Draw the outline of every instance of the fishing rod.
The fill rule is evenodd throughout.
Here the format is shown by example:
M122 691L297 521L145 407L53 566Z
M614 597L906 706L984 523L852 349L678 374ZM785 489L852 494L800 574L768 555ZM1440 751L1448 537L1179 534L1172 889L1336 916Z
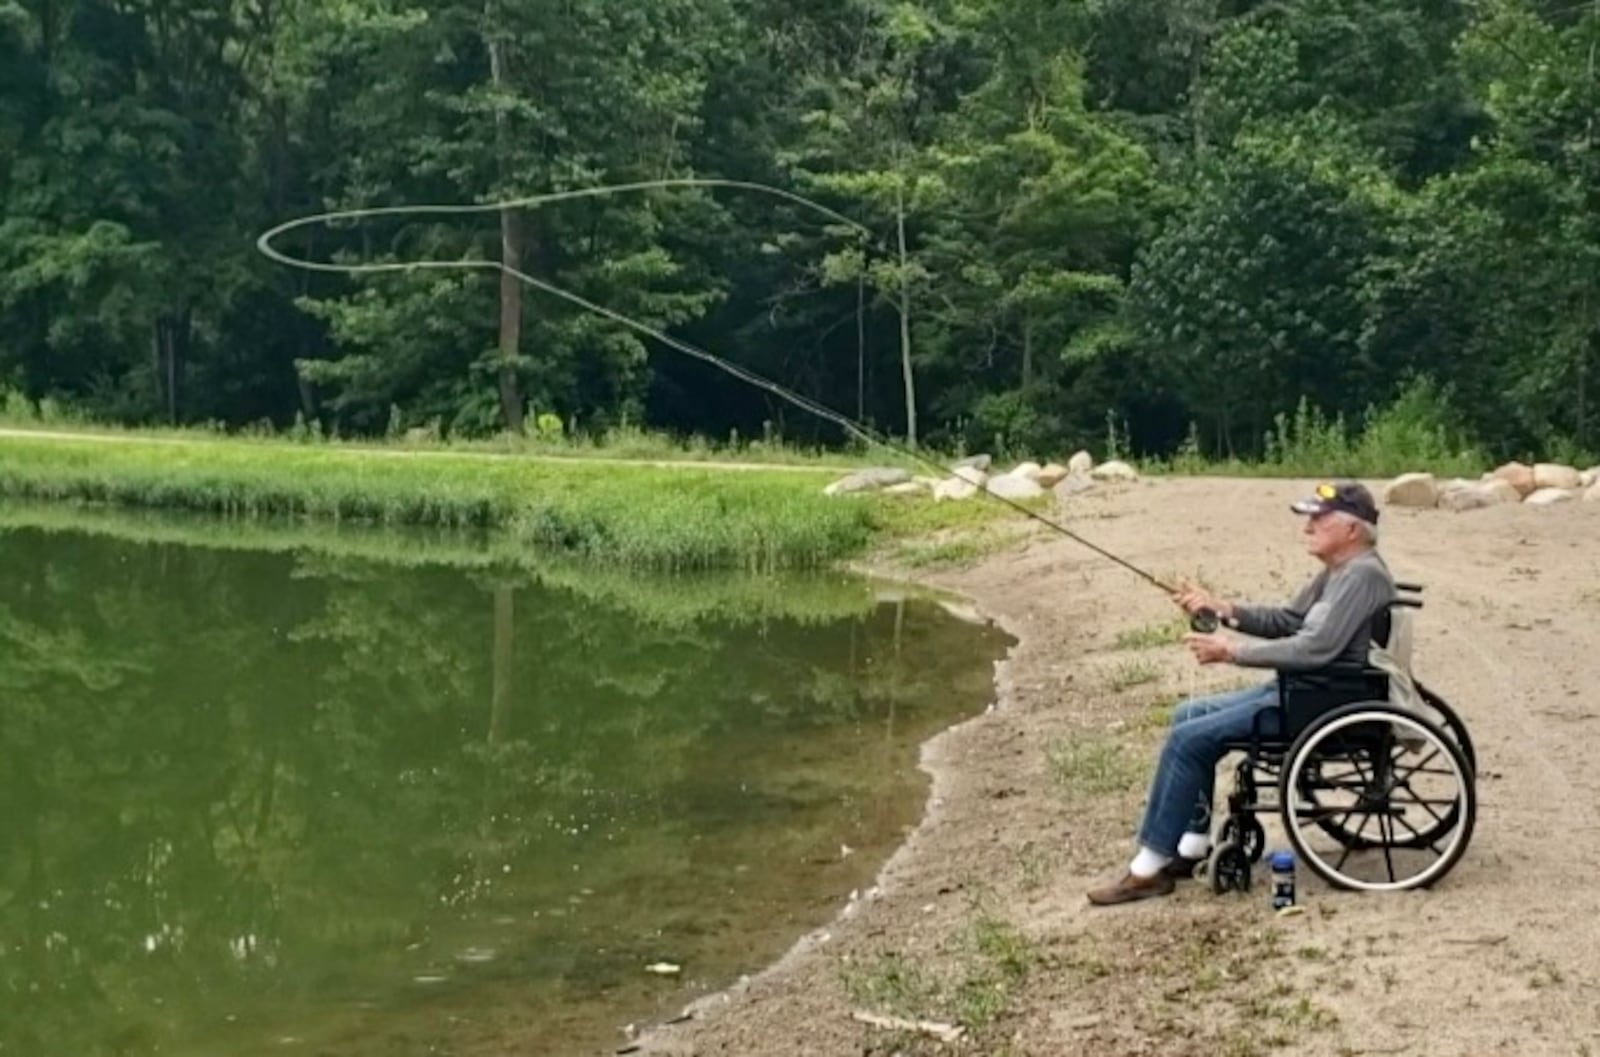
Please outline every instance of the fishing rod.
M509 275L532 287L629 328L763 390L840 427L868 444L890 450L937 471L942 476L961 476L952 468L906 445L902 445L828 407L753 372L618 311L489 258L346 264L315 261L286 254L272 244L280 236L309 225L391 216L474 214L535 207L561 201L676 187L724 188L770 195L811 209L877 243L867 226L794 192L750 181L685 177L591 187L475 204L412 205L354 208L308 215L282 223L264 232L256 241L257 250L274 262L308 271L354 275L431 270L490 270ZM1040 513L982 487L979 492L1006 505L1124 569L1172 597L1178 590L1144 569ZM1204 608L1190 616L1193 630L1206 632L1215 631L1219 623L1216 613Z

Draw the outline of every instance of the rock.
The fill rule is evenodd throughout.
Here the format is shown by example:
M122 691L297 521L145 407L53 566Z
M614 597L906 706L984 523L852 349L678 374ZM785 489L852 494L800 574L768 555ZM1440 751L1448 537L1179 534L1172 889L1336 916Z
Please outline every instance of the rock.
M992 464L992 456L988 454L978 454L961 459L952 465L952 469L970 467L986 473Z
M933 497L935 501L952 500L966 500L977 494L978 486L962 478L952 477L939 482L933 489Z
M1509 503L1521 503L1523 496L1511 482L1498 478L1493 478L1481 483L1477 486L1492 497L1496 503L1502 504Z
M1437 502L1438 508L1458 513L1485 508L1494 504L1494 500L1485 492L1475 488L1453 489L1441 493Z
M1032 478L1018 476L1013 473L990 478L985 487L991 493L1002 498L1016 500L1036 498L1046 493Z
M1446 487L1441 493L1438 500L1438 508L1459 513L1509 503L1520 502L1521 496L1509 483L1502 480L1496 480L1491 482L1471 482L1462 487Z
M1089 490L1093 488L1093 480L1086 474L1073 473L1064 478L1052 487L1052 491L1058 500L1064 500L1073 495Z
M1569 490L1576 490L1583 487L1579 472L1573 467L1560 464L1540 463L1533 466L1533 472L1536 490L1554 489Z
M923 493L928 487L914 479L913 481L892 485L884 489L884 493L888 495L917 495Z
M1010 470L1008 475L1036 481L1042 471L1042 467L1038 463L1031 461L1025 461Z
M1506 480L1514 486L1522 497L1526 497L1536 490L1534 474L1533 469L1519 462L1512 461L1497 468L1491 472L1490 477Z
M1556 488L1539 489L1526 497L1523 504L1534 506L1548 506L1570 501L1578 497L1576 491Z
M1596 483L1591 486L1583 495L1583 501L1587 502L1600 501L1600 479L1597 479Z
M1043 467L1036 479L1037 483L1046 489L1050 488L1068 476L1070 472L1067 467L1053 462Z
M1579 476L1580 480L1580 487L1585 488L1589 488L1596 484L1600 479L1600 467L1592 467L1589 469L1581 472Z
M831 484L824 489L824 494L835 495L866 491L873 491L911 481L911 475L908 471L897 468L869 468L851 474Z
M1427 509L1439 505L1440 489L1436 478L1431 473L1407 473L1398 477L1386 486L1383 493L1383 501L1386 506L1420 508Z
M982 468L970 465L957 465L952 471L954 477L978 487L984 485L988 478L987 472Z
M1068 474L1089 474L1094 467L1093 457L1086 451L1080 450L1070 457L1067 466Z
M1135 481L1139 479L1137 472L1125 462L1112 460L1093 468L1090 472L1090 476L1095 480L1110 481Z

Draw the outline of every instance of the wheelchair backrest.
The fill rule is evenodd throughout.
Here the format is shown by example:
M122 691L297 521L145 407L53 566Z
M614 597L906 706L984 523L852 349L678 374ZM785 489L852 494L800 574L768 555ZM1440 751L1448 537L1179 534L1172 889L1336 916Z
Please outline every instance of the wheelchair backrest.
M1414 709L1420 707L1421 701L1413 673L1413 654L1416 612L1423 604L1414 596L1422 591L1421 585L1397 583L1397 597L1382 608L1372 621L1372 644L1369 650L1368 665L1385 673L1388 679L1390 700L1397 706Z

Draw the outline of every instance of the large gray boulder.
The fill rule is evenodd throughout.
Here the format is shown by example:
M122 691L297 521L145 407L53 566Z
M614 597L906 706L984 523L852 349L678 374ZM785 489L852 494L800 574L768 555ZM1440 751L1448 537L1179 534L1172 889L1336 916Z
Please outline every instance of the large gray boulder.
M1117 460L1112 460L1094 467L1089 473L1094 480L1105 481L1131 482L1139 479L1138 473L1128 463Z
M1578 497L1576 490L1570 490L1555 488L1546 488L1535 491L1524 500L1524 505L1543 507L1572 501Z
M1036 498L1045 494L1045 490L1031 478L1014 474L1006 474L990 478L985 486L990 493L1004 499L1019 500Z
M1432 473L1407 473L1396 478L1385 487L1383 494L1383 502L1386 506L1428 509L1437 507L1440 497L1440 486Z
M1581 474L1573 467L1561 464L1539 463L1532 468L1536 490L1552 489L1571 490L1575 491L1582 487Z
M912 475L904 469L888 467L882 468L870 468L855 472L830 484L823 490L829 496L879 490L895 485L906 483L912 481Z

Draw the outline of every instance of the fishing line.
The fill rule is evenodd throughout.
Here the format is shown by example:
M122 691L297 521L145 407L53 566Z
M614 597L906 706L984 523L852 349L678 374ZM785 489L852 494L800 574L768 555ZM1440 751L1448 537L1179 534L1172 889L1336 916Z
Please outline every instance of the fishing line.
M726 188L767 194L812 209L881 246L866 226L823 205L783 189L752 182L717 178L669 178L570 190L479 204L385 206L331 211L293 219L264 232L255 243L259 251L273 261L303 270L353 275L426 270L491 270L511 275L523 283L638 332L837 425L868 444L888 449L938 471L941 476L960 476L955 469L896 442L819 403L744 368L610 308L494 260L485 258L354 264L338 264L293 257L271 245L281 235L309 225L378 217L431 214L462 215L534 207L555 202L672 187ZM1072 540L1172 596L1177 590L1143 569L1056 522L1012 500L981 487L977 490ZM1210 630L1216 626L1198 615L1193 623L1197 629Z

